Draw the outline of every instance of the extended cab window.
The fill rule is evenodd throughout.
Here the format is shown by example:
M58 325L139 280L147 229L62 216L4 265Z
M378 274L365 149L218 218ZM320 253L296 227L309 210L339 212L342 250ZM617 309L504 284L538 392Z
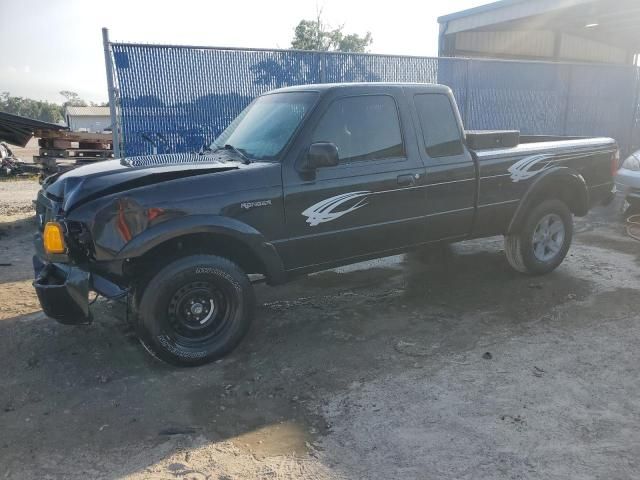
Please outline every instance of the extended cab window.
M338 148L339 159L341 163L404 157L404 151L396 104L394 99L390 96L384 95L367 95L337 99L329 107L318 124L312 137L312 142L333 142Z
M442 94L419 94L414 96L414 100L422 130L426 152L430 157L434 158L459 155L463 153L463 147L461 133L453 111L453 106L447 96Z

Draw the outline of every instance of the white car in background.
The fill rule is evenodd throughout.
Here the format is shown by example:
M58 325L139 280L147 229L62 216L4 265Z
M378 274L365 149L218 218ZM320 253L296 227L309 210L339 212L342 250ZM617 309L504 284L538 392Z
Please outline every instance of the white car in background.
M616 175L615 180L617 190L621 192L629 204L634 208L640 208L640 150L630 155L622 164Z

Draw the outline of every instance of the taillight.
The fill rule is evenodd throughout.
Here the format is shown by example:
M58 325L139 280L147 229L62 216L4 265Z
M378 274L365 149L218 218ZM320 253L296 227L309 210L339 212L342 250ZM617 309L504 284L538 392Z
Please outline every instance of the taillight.
M611 173L612 177L615 177L619 168L619 164L620 156L619 151L617 148L613 154L612 152L611 159Z

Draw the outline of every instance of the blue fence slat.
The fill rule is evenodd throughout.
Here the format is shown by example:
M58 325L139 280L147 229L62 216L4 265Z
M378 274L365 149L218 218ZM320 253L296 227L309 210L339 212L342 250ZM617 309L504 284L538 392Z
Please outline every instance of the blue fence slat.
M564 116L567 106L567 93L569 86L569 66L545 63L519 63L492 61L470 61L468 91L470 111L467 116L468 129L506 129L517 128L527 134L564 134Z
M109 43L117 94L115 107L122 152L127 155L194 151L211 142L252 99L268 90L291 85L333 82L370 82L374 81L440 83L452 87L467 129L518 129L525 134L540 134L590 136L601 135L614 137L626 153L640 144L640 70L634 67L578 64L397 56L345 53L307 52L291 50L255 50Z

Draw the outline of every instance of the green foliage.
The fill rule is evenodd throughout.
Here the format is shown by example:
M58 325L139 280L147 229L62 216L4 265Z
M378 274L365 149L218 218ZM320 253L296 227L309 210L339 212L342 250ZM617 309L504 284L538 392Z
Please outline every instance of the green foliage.
M67 100L62 104L63 108L66 108L68 106L78 106L82 107L87 106L87 103L81 98L79 96L76 92L64 90L58 93L62 96Z
M321 12L318 12L316 20L301 20L294 30L294 37L291 43L292 49L323 51L357 52L361 53L365 52L367 47L372 43L372 37L370 31L362 36L354 33L346 35L343 31L343 26L333 29L324 24L321 17Z
M340 38L338 42L338 46L337 51L346 52L357 52L361 53L365 52L367 47L371 44L372 40L371 32L367 32L364 36L360 36L356 34L352 34L344 35L340 32Z
M295 29L294 38L291 43L291 47L295 49L306 50L311 50L326 51L329 47L329 41L327 32L322 31L316 22L311 20L301 20Z
M76 93L72 91L63 90L59 92L65 99L65 102L61 105L52 102L42 101L21 97L11 96L9 92L4 92L0 93L0 111L43 121L54 123L58 123L64 120L66 106L88 106L89 104ZM91 106L109 106L108 102L98 103L90 102Z
M63 120L63 110L61 106L51 102L34 100L22 97L17 97L11 96L9 92L2 92L0 95L0 111L48 122L57 123Z

